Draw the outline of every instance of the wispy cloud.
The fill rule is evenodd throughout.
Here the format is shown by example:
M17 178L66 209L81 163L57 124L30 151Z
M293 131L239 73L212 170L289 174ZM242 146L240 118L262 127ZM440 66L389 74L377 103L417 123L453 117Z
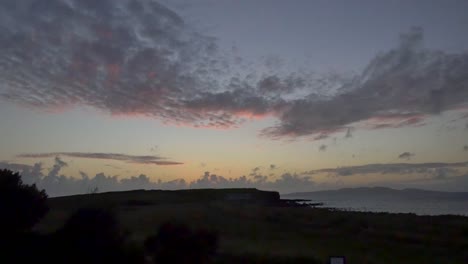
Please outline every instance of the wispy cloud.
M144 164L165 165L180 165L184 163L180 162L170 161L166 160L166 158L157 156L140 156L124 154L114 153L97 153L75 152L54 152L50 153L30 153L17 155L18 158L50 158L64 156L64 157L93 159L122 161L130 163Z
M414 156L416 155L413 153L408 152L404 152L402 153L397 157L400 159L404 159L409 160Z

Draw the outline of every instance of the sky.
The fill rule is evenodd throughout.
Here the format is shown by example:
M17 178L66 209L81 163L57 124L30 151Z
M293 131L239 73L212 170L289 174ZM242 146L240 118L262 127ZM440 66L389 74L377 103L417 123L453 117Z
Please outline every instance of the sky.
M419 188L448 191L468 190L468 36L465 31L468 26L468 1L416 1L202 0L20 0L2 0L0 6L0 166L21 172L26 183L35 183L53 196L88 192L96 188L103 190L251 187L285 192L306 191L364 186L384 186L398 188Z

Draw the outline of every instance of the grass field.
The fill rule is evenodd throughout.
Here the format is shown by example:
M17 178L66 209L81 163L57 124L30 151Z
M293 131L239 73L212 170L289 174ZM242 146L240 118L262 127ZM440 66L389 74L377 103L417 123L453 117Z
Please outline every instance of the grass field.
M265 201L275 196L268 192L264 202L229 202L222 199L224 193L235 192L240 190L202 190L198 191L140 191L98 194L53 198L49 200L51 210L45 218L35 229L41 232L51 232L59 228L76 209L83 207L101 207L114 209L122 225L129 233L134 241L141 243L149 235L154 234L161 223L170 220L183 222L195 228L200 227L216 230L220 233L219 263L237 263L249 261L255 263L326 263L329 256L339 255L346 256L348 263L468 263L468 217L456 216L418 216L411 214L399 214L348 212L314 208L277 206L273 203ZM252 196L261 200L264 194ZM254 194L258 191L248 190Z

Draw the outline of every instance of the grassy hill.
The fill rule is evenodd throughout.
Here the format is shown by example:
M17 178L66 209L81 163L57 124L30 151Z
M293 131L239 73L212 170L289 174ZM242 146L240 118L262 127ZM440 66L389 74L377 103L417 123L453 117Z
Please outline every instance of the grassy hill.
M51 232L59 228L76 209L83 207L99 207L110 208L114 210L124 228L131 234L131 238L138 243L143 241L148 235L155 232L160 224L168 220L183 222L195 228L201 227L219 231L220 243L219 263L318 263L326 263L329 256L340 255L346 256L349 263L468 263L468 217L450 216L418 216L411 214L398 214L347 212L316 208L282 206L277 192L265 192L254 189L211 189L205 190L161 191L136 191L70 196L49 199L50 211L46 217L35 229L41 232Z

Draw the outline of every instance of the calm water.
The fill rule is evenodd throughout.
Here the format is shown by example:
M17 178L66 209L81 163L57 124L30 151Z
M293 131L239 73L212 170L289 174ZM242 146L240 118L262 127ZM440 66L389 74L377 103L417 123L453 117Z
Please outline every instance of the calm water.
M307 197L298 197L288 197L288 199L310 199L314 202L320 202L324 203L323 207L330 207L344 210L378 212L401 213L414 213L418 215L444 215L448 214L455 215L461 215L468 216L468 199L451 199L437 200L433 199L403 200L375 199L346 199L330 197L319 197L315 198Z

